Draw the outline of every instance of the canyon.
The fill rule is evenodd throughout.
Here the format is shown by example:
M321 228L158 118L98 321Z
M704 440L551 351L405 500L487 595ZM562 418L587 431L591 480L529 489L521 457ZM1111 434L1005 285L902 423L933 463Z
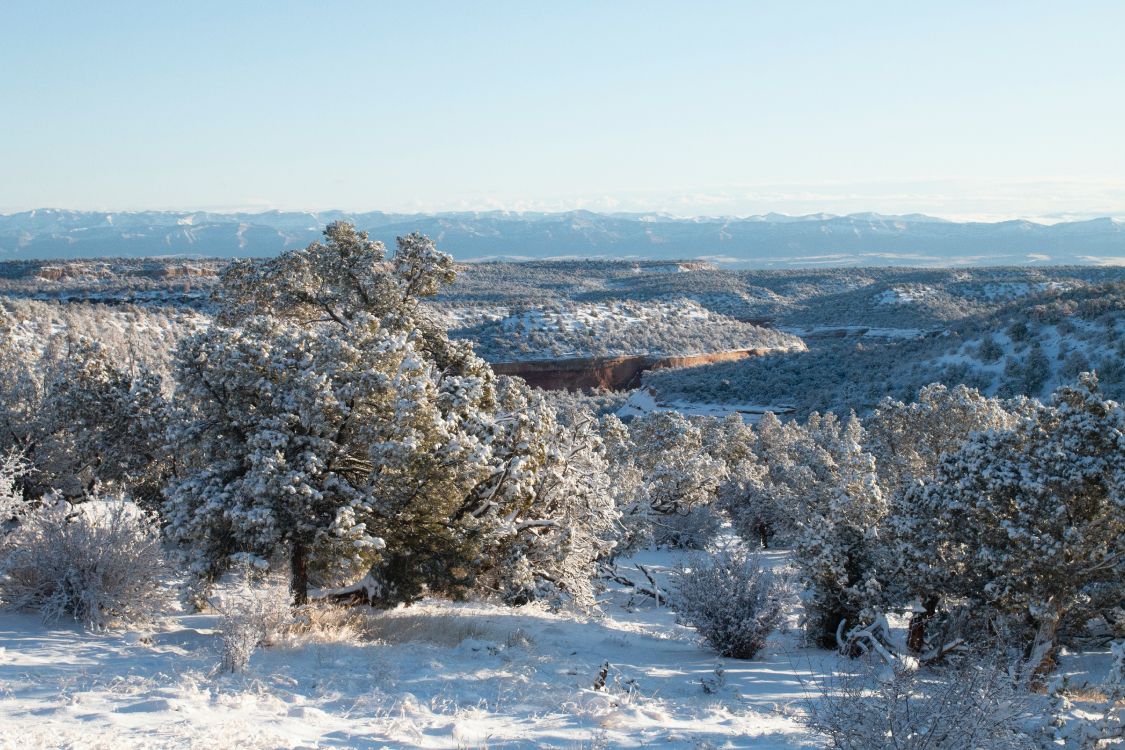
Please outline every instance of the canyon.
M532 386L545 389L578 391L591 389L628 390L640 386L642 373L649 370L698 366L720 362L735 361L763 355L776 350L761 348L676 356L642 355L501 362L491 363L496 374L518 376Z

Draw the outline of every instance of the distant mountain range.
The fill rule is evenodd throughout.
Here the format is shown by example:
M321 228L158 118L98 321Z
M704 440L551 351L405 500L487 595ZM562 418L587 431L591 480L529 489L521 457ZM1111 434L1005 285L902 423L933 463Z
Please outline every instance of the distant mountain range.
M899 265L926 266L1022 264L1125 264L1125 222L1106 218L1047 225L1021 220L987 223L959 223L916 214L896 216L874 214L787 216L775 214L742 218L716 217L684 219L658 214L637 214L476 212L424 214L317 212L216 213L202 212L135 212L109 213L42 209L0 216L0 260L156 256L267 256L306 245L319 237L325 223L347 219L393 248L395 237L414 231L424 232L459 260L580 258L702 259L751 267L791 267L847 265Z

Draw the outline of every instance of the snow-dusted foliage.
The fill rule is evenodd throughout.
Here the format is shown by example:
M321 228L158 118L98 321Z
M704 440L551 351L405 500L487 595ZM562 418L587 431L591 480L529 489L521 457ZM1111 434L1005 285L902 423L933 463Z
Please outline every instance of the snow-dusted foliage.
M28 505L20 485L20 479L28 472L28 464L20 453L10 452L0 458L0 537L7 529L8 525L26 512Z
M69 617L97 630L118 622L148 621L163 608L165 583L162 579L166 569L158 520L131 502L120 498L92 499L77 505L60 500L46 503L22 518L19 527L0 543L0 600L9 607L38 610L47 622Z
M780 529L792 540L800 577L808 588L806 601L809 637L827 647L835 646L840 625L857 626L879 588L874 578L880 543L878 530L888 507L877 479L875 459L865 448L865 434L860 422L854 415L842 423L833 415L813 415L803 424L792 422L783 425L770 414L761 420L753 446L757 459L744 459L737 465L723 491L723 503L738 530L749 544L760 544Z
M1033 698L992 661L967 661L952 667L920 670L897 668L887 673L884 669L863 671L856 675L839 675L819 686L821 693L806 702L805 724L827 738L833 750L1019 750L1040 746L1039 737L1029 732L1038 729Z
M655 412L632 421L627 430L627 449L618 458L636 470L639 481L633 499L626 498L622 509L630 544L652 543L679 547L698 548L704 546L717 527L717 520L710 509L725 471L725 464L708 453L701 428L686 417L676 412ZM620 432L624 426L614 426Z
M167 491L166 513L170 536L189 550L196 580L214 579L234 553L249 553L264 559L285 555L291 563L295 601L304 602L310 566L331 569L369 567L382 546L380 530L423 527L428 519L411 516L420 510L438 515L482 475L479 407L492 401L491 385L470 353L447 345L439 361L431 352L441 346L440 336L428 337L413 320L413 290L430 286L415 270L450 264L447 255L417 251L414 237L401 242L410 257L397 264L401 274L386 273L382 247L347 225L333 224L324 232L328 240L264 263L236 263L221 280L223 306L214 326L186 341L178 356L179 400L185 412L172 437L191 466Z
M505 460L506 477L498 477L498 488L507 485L509 512L497 522L493 533L498 548L489 554L494 566L489 577L508 602L523 602L551 590L568 595L577 606L588 608L595 603L591 582L598 560L613 551L619 516L603 446L594 416L583 411L559 419L540 395L528 398L524 390L507 381L504 390L522 402L509 405L523 423L524 438L514 442L520 453L519 459ZM513 472L522 472L529 481L514 482Z
M43 372L31 343L17 335L17 320L0 304L0 449L7 455L18 453L28 459L41 441L42 428L39 423L39 413L44 394Z
M708 557L701 557L681 572L674 603L682 619L696 628L705 641L722 656L751 660L764 645L768 636L780 625L791 590L786 581L762 569L757 558L741 549L723 549Z
M45 445L52 454L39 459L49 485L64 489L70 497L91 490L95 482L106 488L128 490L139 503L154 505L169 468L162 447L167 426L167 405L158 376L148 371L129 372L113 361L105 347L95 341L80 339L71 342L48 382L40 413Z
M235 573L233 582L211 601L212 607L220 613L218 629L221 645L220 672L241 672L245 670L253 653L258 647L268 643L292 618L292 611L289 606L288 585L284 578L256 571L252 565L244 565Z
M891 524L898 543L895 550L915 597L962 601L1004 619L1004 628L1022 636L1032 663L1049 669L1061 623L1094 587L1108 587L1117 603L1125 597L1125 424L1125 413L1117 403L1101 398L1094 375L1082 375L1077 385L1060 388L1051 400L1010 430L975 433L959 450L945 457L930 480L910 486L895 498Z
M748 430L744 440L749 450L742 454L733 455L728 463L728 474L718 489L719 504L730 518L736 531L749 543L768 547L777 536L790 544L796 535L800 468L794 462L795 456L790 448L801 435L798 423L782 424L772 412L766 412L753 431Z
M890 497L917 482L931 478L946 454L957 452L974 432L1010 429L1034 412L1037 402L1023 398L1006 401L985 396L976 390L962 385L951 388L935 383L922 388L913 402L907 404L887 397L866 421L869 448L877 460L877 473L884 493ZM926 625L935 615L940 598L923 592L935 583L927 571L926 561L917 560L909 548L919 543L915 533L924 535L928 530L902 530L907 536L901 538L907 550L898 545L894 532L903 509L897 506L880 563L884 605L897 608L914 599L910 606L912 621L908 644L913 651L923 651Z
M531 404L526 385L498 380L467 344L451 342L418 304L452 278L452 261L418 234L401 239L392 263L383 262L383 247L344 223L326 229L326 241L266 262L236 263L220 280L221 307L214 326L186 341L178 356L179 402L185 410L173 435L187 466L166 493L170 535L189 552L196 581L214 580L236 552L290 560L295 600L302 601L311 574L328 580L368 573L349 593L378 605L412 600L426 591L458 597L498 577L488 575L508 553L517 555L503 589L527 591L528 580L552 580L580 600L589 601L588 582L580 583L579 569L592 574L592 558L600 554L608 518L598 447L581 428L558 426L552 409L540 400Z
M874 458L865 450L863 428L854 414L842 427L825 417L818 425L812 419L806 429L813 430L831 462L824 466L829 476L828 482L817 482L809 487L799 523L796 547L798 568L810 588L807 603L810 635L822 645L831 645L842 622L852 627L871 614L864 612L874 597L878 584L874 578L880 543L878 529L888 507L877 481Z
M922 388L910 404L886 397L871 416L865 420L869 450L876 456L878 476L885 492L890 493L909 484L913 479L923 479L932 475L942 457L959 449L973 432L1010 429L1033 406L1026 399L1008 402L985 396L975 389L960 384L951 388L935 382Z
M1117 694L1125 694L1125 641L1117 641L1111 644L1111 653L1112 657L1111 668L1107 680L1107 685Z
M22 483L25 493L33 499L55 489L74 500L93 490L95 484L112 491L126 491L139 502L149 505L157 498L168 467L162 450L167 408L159 376L141 365L126 365L107 345L81 334L55 332L51 326L34 336L0 310L0 451L18 451L29 463Z

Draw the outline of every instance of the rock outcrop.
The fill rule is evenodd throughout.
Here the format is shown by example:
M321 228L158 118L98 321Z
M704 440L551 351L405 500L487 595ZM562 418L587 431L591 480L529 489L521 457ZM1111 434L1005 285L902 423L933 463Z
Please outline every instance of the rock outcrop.
M734 361L767 354L771 349L746 349L694 355L672 356L631 356L538 360L492 363L493 370L499 374L522 377L529 385L540 388L572 391L592 389L627 390L639 386L642 373L647 370L699 366L717 362Z

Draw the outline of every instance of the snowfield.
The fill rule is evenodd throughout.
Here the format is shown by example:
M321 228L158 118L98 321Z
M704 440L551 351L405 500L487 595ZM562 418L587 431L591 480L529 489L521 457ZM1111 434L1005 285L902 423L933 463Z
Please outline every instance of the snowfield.
M245 675L218 674L217 615L174 614L154 629L95 634L67 625L45 627L35 614L2 613L0 619L0 747L132 748L137 747L342 748L663 747L789 748L819 746L794 719L813 673L834 667L838 656L799 647L799 633L791 628L773 636L765 652L752 662L718 658L667 608L618 586L607 593L602 615L556 614L537 604L518 608L431 600L371 617L369 633L295 638L256 652ZM663 573L679 563L679 555L648 553L619 567L643 582L634 562ZM607 661L606 689L594 690L594 684Z
M663 604L615 583L601 598L601 612L590 616L552 611L539 603L521 607L429 600L387 612L362 610L363 627L286 636L255 653L245 674L219 673L218 614L172 614L151 628L93 634L67 623L46 627L36 614L0 612L0 748L451 748L728 748L783 749L825 747L797 721L826 679L862 668L861 662L804 645L796 610L755 659L747 661L718 657ZM665 589L671 573L692 560L689 552L646 551L618 563L618 573L646 586L641 566ZM1106 678L1110 657L1106 650L1064 655L1062 675L1073 689L1099 685ZM1076 701L1057 736L1074 740L1085 708ZM787 566L786 552L762 552L761 563L776 570ZM604 690L594 687L606 664Z

